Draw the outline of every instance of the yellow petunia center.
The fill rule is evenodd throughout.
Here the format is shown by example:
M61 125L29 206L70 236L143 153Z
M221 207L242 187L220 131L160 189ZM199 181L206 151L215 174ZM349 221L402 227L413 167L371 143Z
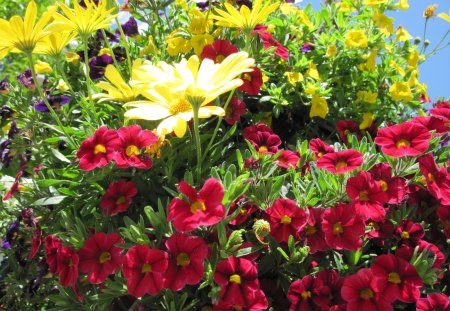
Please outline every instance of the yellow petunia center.
M401 279L399 274L395 272L392 272L388 274L388 281L392 283L399 284L401 283Z
M95 155L99 153L106 153L106 149L104 145L102 144L97 144L94 149L94 153Z
M380 226L378 225L379 224L373 221L370 221L367 225L373 228L373 229L378 231L380 228Z
M401 237L402 238L409 239L410 237L409 233L406 231L402 231L400 235Z
M335 169L338 170L342 169L340 168L346 167L348 166L346 162L342 161L340 161L335 165Z
M219 54L219 55L216 56L215 61L216 63L220 63L225 59L224 55Z
M251 75L248 73L246 73L242 75L242 79L244 80L251 81L252 79Z
M152 272L152 266L150 264L144 263L141 268L141 273L145 273Z
M317 155L318 158L322 157L324 154L321 152L320 151Z
M243 208L242 207L239 213L242 215L245 215L247 211L247 209Z
M172 115L176 115L179 113L187 112L192 111L192 107L190 103L187 100L183 99L177 99L170 104L170 112Z
M340 222L333 224L333 234L336 235L343 233L343 228L341 222Z
M388 190L388 186L386 181L382 180L378 180L379 185L380 185L383 192L386 192Z
M317 232L317 228L315 226L307 225L306 225L304 230L306 235L308 236L313 235Z
M260 146L258 149L259 152L267 152L268 150L268 148L267 147L263 145L264 146Z
M434 175L432 173L428 173L427 176L428 176L428 180L432 182L436 182L434 181L436 180Z
M234 274L230 276L229 281L232 282L236 283L237 284L241 284L241 278L238 274Z
M199 201L196 201L190 205L190 209L191 213L195 214L198 210L205 211L206 209L205 204L203 202Z
M366 288L364 289L360 292L360 296L361 298L366 300L370 299L374 297L374 293L370 288Z
M280 221L281 224L290 224L291 222L291 218L289 216L285 215L283 215Z
M180 266L188 266L190 263L190 258L188 254L183 252L181 252L181 253L177 255L176 262L177 265Z
M122 204L126 202L126 200L125 196L121 195L123 196L119 196L116 201L116 204Z
M311 297L311 293L310 291L306 291L301 293L301 298L302 296L303 300L306 300Z
M408 140L404 139L401 139L396 142L396 147L399 148L405 147L409 147L411 144Z
M369 199L367 191L361 191L359 194L359 200L362 201L368 201Z
M129 145L128 147L127 145L126 151L126 155L129 157L133 155L136 155L137 156L141 154L140 150L137 146L133 145Z
M102 252L99 258L99 260L100 264L104 264L107 260L108 261L112 259L112 257L110 253L105 251L106 252Z

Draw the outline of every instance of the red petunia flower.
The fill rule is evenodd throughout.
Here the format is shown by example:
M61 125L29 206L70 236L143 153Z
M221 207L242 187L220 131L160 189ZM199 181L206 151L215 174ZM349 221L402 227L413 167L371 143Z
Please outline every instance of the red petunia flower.
M437 208L436 213L443 227L444 233L446 235L447 239L450 239L450 205L442 205Z
M353 311L370 310L387 311L394 310L389 300L382 294L383 288L378 288L372 270L367 268L363 268L358 270L356 274L348 276L344 280L341 291L342 298L347 301L347 311Z
M387 203L392 204L397 204L403 201L405 196L406 182L403 178L396 176L392 178L392 169L388 163L379 163L370 168L369 172L372 176L378 183L381 187L382 191L386 193L388 197Z
M260 132L268 132L271 134L273 134L274 133L272 129L270 127L263 123L260 123L255 125L249 126L243 129L243 137L248 140L250 140L247 138L251 136L250 135Z
M123 127L117 130L117 133L120 139L120 143L117 148L117 151L114 157L117 166L120 168L134 167L144 169L149 169L152 165L152 161L150 157L142 152L142 150L158 142L158 136L151 131L147 130L142 130L139 125L130 125L132 126Z
M415 247L424 236L425 234L424 229L421 224L417 223L415 223L411 220L407 219L403 219L399 224L395 230L395 232L400 238L402 242Z
M429 140L431 139L431 135L427 128L417 123L409 121L378 130L377 136L374 141L377 145L381 146L381 149L384 154L394 157L412 156L416 156L421 154L428 150L429 144Z
M165 252L158 249L154 249L146 245L138 245L130 248L126 254L125 257L122 270L124 276L127 280L128 293L136 297L141 297L145 294L156 295L163 287L164 278L163 275L168 266L168 254Z
M122 248L115 246L115 244L122 243L124 242L117 233L106 234L102 232L98 232L87 239L79 252L80 261L79 266L80 271L88 274L88 280L93 284L99 284L106 280L108 276L117 272L120 268L123 261Z
M310 140L309 145L309 149L313 152L316 159L320 158L326 154L330 153L334 153L334 148L327 144L319 138L314 139Z
M359 249L362 245L361 237L364 233L365 225L363 221L355 211L353 206L348 204L340 203L333 208L327 208L323 214L322 228L325 235L325 239L328 245L332 248L340 250L341 249L355 250Z
M130 181L129 182L123 181L117 181L110 184L107 190L101 200L100 205L104 216L108 215L113 216L121 212L126 211L132 202L132 198L138 193L138 189L134 183Z
M309 212L309 216L306 224L300 232L299 235L300 239L303 239L305 244L310 247L310 253L313 254L319 251L324 251L329 249L329 247L325 240L324 233L322 229L322 216L325 209L316 207L308 207Z
M338 132L341 139L344 144L348 144L348 138L347 136L351 134L356 135L357 139L359 140L361 139L363 135L361 131L357 122L350 120L339 120L336 125L336 129Z
M204 261L208 253L208 248L205 242L202 238L198 237L189 236L185 234L176 232L165 243L169 257L168 268L164 275L165 279L164 287L174 291L178 291L184 288L186 284L193 285L198 284L204 276Z
M283 242L287 243L290 235L297 237L300 230L305 226L307 219L307 215L305 211L297 205L295 201L288 199L282 199L280 198L275 200L272 206L265 210L265 214L267 215L267 219L270 224L270 233L279 243Z
M286 169L290 167L296 168L297 165L300 159L299 153L289 150L283 150L279 156L277 157L275 161L276 161L278 166Z
M332 153L328 153L324 155L317 160L317 167L322 168L334 174L341 174L352 171L358 168L362 165L363 161L363 154L360 153L352 149L347 150L339 151Z
M214 311L228 311L232 310L247 311L252 311L267 310L268 306L268 302L266 296L262 290L258 290L254 291L247 287L243 287L243 294L245 301L244 306L231 303L224 299L220 299L217 305L214 305L213 308Z
M227 122L227 124L232 125L239 122L241 116L246 113L246 107L245 102L239 99L235 96L230 100L229 104L226 109L226 113L224 117L225 122Z
M256 26L252 32L252 34L253 34L257 33L263 42L264 48L266 50L272 47L276 47L274 53L281 58L287 60L289 57L289 50L276 40L272 37L272 36L267 30L268 26L259 24Z
M228 215L232 215L239 207L240 211L233 220L230 221L229 224L234 225L239 225L246 221L248 217L258 210L258 207L255 205L250 203L245 195L242 195L236 199L230 206L229 210Z
M73 287L75 286L78 275L78 271L79 257L77 253L70 247L60 247L57 251L56 260L57 258L57 270L56 272L60 274L60 284L64 287L72 286Z
M46 250L46 261L49 267L49 269L52 274L56 274L58 270L57 267L58 263L57 258L57 254L58 250L62 247L60 240L60 239L52 235L48 235L44 240L44 242Z
M330 300L330 288L324 285L323 281L319 278L308 275L299 280L297 280L290 284L287 296L288 299L292 304L289 311L297 311L308 310L323 309L327 308Z
M430 114L434 116L441 117L445 119L445 122L450 122L450 102L438 102L435 108L430 109Z
M448 132L450 131L450 126L447 119L447 123L446 121L443 117L435 116L418 116L412 119L411 118L411 122L420 124L425 127L430 131L434 130L436 135Z
M238 48L230 43L228 40L216 40L210 45L206 45L203 49L202 53L201 54L201 58L203 59L207 58L212 60L216 63L220 63L228 56L234 53L238 53Z
M450 311L450 300L448 296L444 294L440 293L431 293L425 298L421 298L417 300L416 305L416 311Z
M345 304L345 302L341 296L341 290L344 278L340 276L338 272L334 270L324 270L315 274L314 277L321 280L324 286L329 287L329 292L328 296L329 300L329 305L336 305Z
M29 260L33 259L39 250L40 247L42 243L42 230L38 224L34 229L33 233L32 244L32 245L28 259Z
M259 284L257 267L255 263L246 259L232 256L227 259L219 261L219 262L214 273L214 281L221 287L220 294L220 299L231 305L236 306L247 307L247 301L246 297L248 292L255 292L259 290Z
M447 171L445 167L438 167L431 153L422 156L418 159L419 167L421 172L425 178L427 184L427 188L430 193L444 205L450 205L450 175Z
M357 214L365 221L369 219L379 221L385 218L386 212L383 206L388 200L388 196L382 189L379 183L375 181L370 173L361 170L358 175L347 180L346 189L348 195L351 200Z
M87 139L82 142L78 151L77 156L80 162L80 169L85 170L91 170L105 166L113 159L120 142L117 132L114 130L109 130L106 126L102 126L94 132L93 136Z
M279 151L278 147L282 143L278 135L274 134L272 130L264 124L258 124L253 126L248 127L243 130L243 137L249 141L259 153L275 154Z
M180 182L178 186L179 191L187 197L188 201L178 198L174 198L170 203L168 209L168 221L172 221L175 229L179 231L190 232L202 225L210 226L219 222L225 215L225 208L222 204L222 200L224 195L224 190L219 181L213 178L208 178L199 193L198 191L183 181Z
M393 224L390 220L386 219L379 222L378 222L371 220L367 223L366 224L367 227L372 228L372 230L368 231L365 236L370 239L376 244L380 245L384 245L384 240L392 237L392 236L394 232L395 228Z
M418 274L415 267L411 264L403 259L392 254L384 254L377 257L371 268L377 283L377 288L384 288L382 294L386 300L392 301L399 300L408 303L415 302L420 296L420 288L423 284L422 280Z
M242 85L237 88L239 91L243 91L249 95L255 96L258 95L260 90L263 83L261 70L257 67L253 67L251 72L247 72L242 74L240 78L242 79L243 83Z
M3 201L6 201L10 199L15 193L19 192L20 188L19 180L23 174L23 171L21 170L16 174L15 179L11 187L7 193L3 198Z

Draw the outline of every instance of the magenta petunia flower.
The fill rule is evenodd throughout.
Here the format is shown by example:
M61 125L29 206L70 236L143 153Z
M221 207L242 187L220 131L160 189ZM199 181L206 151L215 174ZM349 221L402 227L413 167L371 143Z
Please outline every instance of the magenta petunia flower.
M336 129L342 141L346 144L348 143L348 137L346 137L350 134L351 134L357 135L356 136L359 141L363 135L361 131L357 122L350 120L339 120L336 125Z
M304 240L305 244L310 247L310 253L313 254L319 251L324 251L329 249L329 247L325 240L324 233L322 229L322 216L325 209L317 207L308 207L309 212L309 216L306 224L300 232L299 235L300 239Z
M69 247L58 247L56 258L57 262L57 272L60 276L60 283L63 287L74 286L78 277L78 271L79 257L73 248Z
M201 56L202 59L210 59L214 61L216 63L220 63L228 56L234 53L238 53L238 48L230 43L228 40L215 40L212 44L208 45L206 45L203 49Z
M334 153L334 148L327 144L319 138L315 138L317 139L311 139L309 143L309 149L313 152L316 159L321 157L326 154L330 153Z
M440 293L431 293L425 298L421 298L417 300L416 305L416 310L419 311L450 311L450 300L448 296L444 294Z
M261 70L257 67L253 67L251 72L247 72L242 74L240 78L242 79L243 83L242 85L237 88L237 90L247 93L249 95L255 96L258 95L260 90L263 83Z
M288 299L292 304L289 311L292 311L323 309L327 309L330 301L330 288L323 283L322 279L308 275L297 281L292 282L289 288L287 296Z
M300 159L299 153L289 150L283 150L276 160L278 166L286 169L290 167L296 168L297 165Z
M352 149L347 150L339 151L332 153L328 153L324 155L317 160L317 167L322 168L334 174L341 174L349 172L354 170L358 168L362 165L363 161L363 154L360 153Z
M239 99L235 96L230 100L229 104L226 109L226 114L224 117L225 122L227 122L227 124L232 125L239 122L241 116L246 113L246 107L245 102Z
M275 47L274 54L285 60L289 59L289 50L276 40L267 30L268 26L259 24L253 29L252 34L258 34L263 43L264 49L266 50L272 47Z
M406 194L406 182L403 178L396 176L392 177L392 169L388 163L378 163L372 167L369 172L372 176L381 187L381 190L387 194L388 198L387 203L392 204L397 204L403 201Z
M428 190L432 196L439 200L441 204L446 205L450 205L450 175L445 167L438 167L431 153L422 156L418 159L419 167L421 172L425 178Z
M130 181L128 182L120 180L121 181L116 181L110 184L107 190L102 198L100 202L100 206L102 210L104 216L113 216L121 212L126 211L132 202L132 198L137 195L138 191L137 187L134 183Z
M44 242L46 250L46 261L49 267L49 269L52 274L56 274L58 270L57 251L62 247L60 239L52 235L48 235L44 240Z

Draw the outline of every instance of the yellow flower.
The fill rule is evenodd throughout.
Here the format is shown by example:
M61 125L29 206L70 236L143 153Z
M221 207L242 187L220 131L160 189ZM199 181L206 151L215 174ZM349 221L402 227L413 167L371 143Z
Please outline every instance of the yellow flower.
M302 10L297 8L295 12L295 13L299 18L300 23L303 24L312 29L314 26L310 20L307 14Z
M308 71L306 72L306 76L309 77L310 77L316 80L320 80L320 76L316 66L314 63L310 62Z
M410 69L416 69L418 65L419 60L423 60L423 55L420 55L418 50L414 50L416 49L412 50L408 56L407 62Z
M318 94L314 94L312 98L312 103L310 113L309 115L311 118L317 116L321 118L325 119L326 116L328 112L328 105L326 99L317 95Z
M399 26L396 31L396 37L394 41L401 41L403 42L412 39L412 37L404 27L400 26Z
M389 35L393 33L393 23L392 19L381 13L378 12L373 15L373 19L378 27L382 33L388 36Z
M374 119L373 114L369 112L365 112L363 116L363 121L360 123L359 128L362 130L369 128L372 126Z
M297 83L303 81L304 79L303 75L301 73L297 72L285 72L285 74L284 74L287 78L288 81L291 85L296 86Z
M57 90L64 92L69 90L69 87L68 86L63 79L60 79L57 86L56 87Z
M48 55L54 57L59 57L62 53L63 49L76 37L76 34L72 32L56 32L44 37L36 46L35 53L40 54Z
M350 2L350 3L342 1L343 2L338 2L336 3L339 8L339 11L342 12L351 12L356 10L355 6L353 2Z
M102 48L98 53L99 56L106 55L104 54L111 56L113 54L111 50L108 48Z
M366 62L359 65L358 64L358 69L362 71L366 71L364 70L370 71L375 70L376 66L377 50L376 48L373 48L368 56L365 57L367 57L367 61Z
M66 61L75 65L78 65L80 57L77 53L69 52L65 54Z
M110 26L110 21L115 18L116 15L110 15L114 8L107 10L106 7L107 1L103 0L99 0L97 7L93 0L84 0L86 6L86 10L78 4L78 1L74 0L73 2L74 8L73 10L60 1L59 5L64 14L55 13L53 17L56 23L53 24L58 30L73 31L77 32L82 39L86 39L93 33L98 30L106 28Z
M185 53L189 52L192 48L190 41L182 37L180 37L169 35L166 39L167 47L167 51L170 56L175 56L181 53Z
M152 35L149 35L147 40L148 42L146 46L140 51L139 56L142 57L145 55L153 53L156 53L157 51Z
M399 0L399 2L393 7L398 8L404 11L408 10L409 6L408 0Z
M107 65L105 72L105 77L112 83L104 82L100 82L96 84L96 86L108 92L107 94L103 93L96 94L91 97L95 99L100 99L99 102L108 101L114 100L123 102L135 100L139 94L139 92L131 87L125 82L120 74L116 68L112 65Z
M185 10L187 10L188 6L187 5L186 0L176 0L175 3L177 5L181 7Z
M398 101L398 100L402 100L409 101L413 99L413 95L408 84L403 82L396 82L390 87L389 91L392 99Z
M393 60L391 62L390 60L389 66L395 71L393 72L400 74L403 78L406 74L406 73L404 69L396 62Z
M190 21L190 25L188 29L192 34L197 35L207 33L209 29L212 25L212 21L210 18L206 19L206 17L201 11L196 8L194 8L190 10L189 15Z
M199 34L201 35L196 35L192 37L190 41L190 45L194 48L194 53L199 56L202 53L204 46L208 45L213 43L214 39L213 35L207 34Z
M36 46L44 37L52 32L47 25L56 9L57 8L53 6L42 15L40 19L36 22L37 14L37 6L33 0L28 3L24 19L16 15L16 16L11 17L9 21L0 18L0 60L10 52L16 52L32 53Z
M308 83L305 89L305 93L309 95L311 95L315 94L318 88L317 86L311 83Z
M41 74L48 73L52 73L53 71L53 70L48 63L38 60L34 66L34 70L35 68L36 73Z
M347 34L345 38L345 43L348 47L353 48L358 48L356 47L365 48L368 46L368 40L366 36L362 30L350 30Z
M337 48L335 44L331 44L333 45L328 46L326 52L326 56L330 58L334 57L337 53Z
M376 101L378 94L377 92L365 91L358 91L357 94L357 101L360 102L365 102L371 104L377 103L376 102Z
M262 6L262 0L254 0L251 11L246 5L242 5L239 12L232 4L226 3L224 5L226 10L215 9L215 14L211 14L209 18L216 20L216 25L221 26L228 27L241 28L244 32L248 33L254 29L257 24L263 24L271 12L278 8L279 4L270 4L270 0L266 5Z
M411 87L416 87L414 86L419 85L418 76L418 72L417 70L413 70L411 73L410 77L408 81L408 85Z
M238 52L228 56L219 64L215 64L212 60L204 59L201 63L197 56L192 56L188 60L184 59L179 63L171 65L162 62L155 66L145 62L133 71L135 79L132 83L148 101L129 102L123 106L133 107L124 114L129 119L163 120L158 127L158 133L167 134L173 131L180 138L186 133L187 122L193 118L193 107L199 107L199 118L208 118L214 115L224 116L225 112L221 107L206 105L220 95L230 91L242 85L243 81L238 78L243 72L249 72L254 64L254 59L248 57L247 52Z
M437 16L443 19L448 22L450 22L450 15L445 13L439 13ZM449 12L450 14L450 9Z
M376 6L381 4L385 4L389 1L387 0L364 0L363 4L369 6Z
M427 19L428 19L434 16L435 14L435 12L438 6L437 4L433 4L433 5L428 6L423 13L423 16Z

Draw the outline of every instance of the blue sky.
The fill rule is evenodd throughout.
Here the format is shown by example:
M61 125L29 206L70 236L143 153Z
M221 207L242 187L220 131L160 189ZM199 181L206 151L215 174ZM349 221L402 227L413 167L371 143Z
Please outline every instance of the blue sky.
M428 94L433 101L440 97L450 98L450 45L441 50L435 55L428 58L425 62L420 65L419 81L428 85ZM423 37L423 33L425 20L423 17L423 12L430 4L437 4L438 6L436 13L445 12L448 14L450 7L450 0L409 0L410 8L406 11L399 10L394 12L389 12L388 15L394 18L394 29L401 25L414 37ZM450 29L450 23L438 17L433 17L428 21L426 38L430 41L430 45L425 52L430 52L433 48ZM320 4L324 1L314 0L303 0L298 6L303 7L311 3L315 9L320 9ZM450 42L450 34L449 34L444 42Z

